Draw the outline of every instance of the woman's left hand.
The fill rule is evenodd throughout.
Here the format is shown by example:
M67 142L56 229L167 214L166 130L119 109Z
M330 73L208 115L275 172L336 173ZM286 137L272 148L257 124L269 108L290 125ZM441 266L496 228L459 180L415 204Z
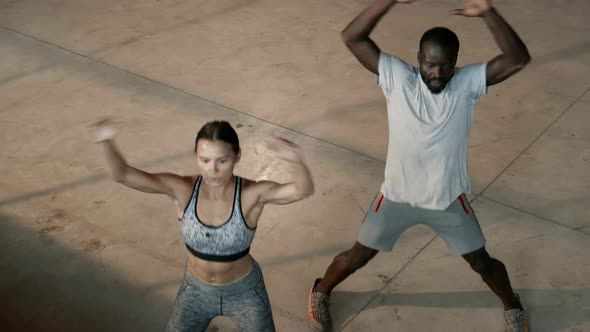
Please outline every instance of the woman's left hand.
M298 145L283 138L276 138L266 144L270 151L272 151L274 155L281 159L292 162L302 162L302 156L300 147Z

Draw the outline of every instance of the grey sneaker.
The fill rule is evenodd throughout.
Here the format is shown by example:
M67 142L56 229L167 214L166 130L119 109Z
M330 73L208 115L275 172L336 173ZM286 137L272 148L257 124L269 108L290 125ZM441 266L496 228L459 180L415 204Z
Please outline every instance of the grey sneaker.
M331 317L329 311L329 302L330 296L316 291L315 292L315 288L322 279L321 278L317 278L314 283L310 290L309 294L308 303L308 312L310 320L314 325L316 327L321 327L321 331L326 332L331 331L332 325Z
M518 309L513 309L505 311L504 316L505 314L505 320L506 332L528 332L528 323L527 323L525 310L517 308ZM515 294L515 297L520 301L518 294Z

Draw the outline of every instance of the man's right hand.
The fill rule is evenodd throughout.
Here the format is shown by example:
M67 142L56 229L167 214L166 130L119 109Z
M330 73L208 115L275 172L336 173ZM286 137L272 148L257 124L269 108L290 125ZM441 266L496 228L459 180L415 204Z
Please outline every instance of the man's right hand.
M342 32L342 38L348 48L364 67L373 73L378 74L378 66L380 50L378 46L373 41L369 36L381 18L387 13L389 9L397 3L404 4L409 4L416 0L399 0L395 1L389 0L376 0L367 8L356 17Z

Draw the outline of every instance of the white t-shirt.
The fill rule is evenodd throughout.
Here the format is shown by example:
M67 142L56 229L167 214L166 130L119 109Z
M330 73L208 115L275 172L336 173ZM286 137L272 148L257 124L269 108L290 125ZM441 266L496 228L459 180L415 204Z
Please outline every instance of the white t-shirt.
M470 193L470 184L467 167L469 130L471 125L473 113L480 96L485 95L487 91L486 80L486 64L467 65L456 70L454 75L441 92L437 94L432 94L421 78L419 70L398 58L382 52L379 57L379 73L377 80L386 98L389 124L389 140L384 182L381 191L386 198L394 202L407 203L416 207L435 210L446 210L461 193Z

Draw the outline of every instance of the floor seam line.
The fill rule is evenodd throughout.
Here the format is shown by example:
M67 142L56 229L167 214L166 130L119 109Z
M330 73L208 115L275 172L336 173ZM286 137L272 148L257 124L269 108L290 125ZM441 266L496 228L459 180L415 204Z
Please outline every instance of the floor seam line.
M259 117L222 104L171 85L142 75L106 62L66 48L56 44L18 31L1 25L0 28L10 31L17 34L51 46L60 49L64 51L78 56L93 62L114 69L132 76L167 88L190 97L195 98L244 116L281 128L308 138L310 138L350 152L362 157L385 164L385 161L352 149L342 145L332 142L326 140L285 126Z
M495 203L503 206L520 212L537 218L543 221L563 227L568 229L574 231L581 233L585 235L590 235L582 230L586 226L578 227L572 227L555 220L540 216L524 209L504 203L495 199L490 198L482 195L481 197Z
M379 289L374 296L370 298L364 306L360 309L349 319L343 324L339 331L341 331L353 321L361 312L365 310L376 297L400 274L408 267L410 263L414 261L416 257L430 245L438 236L437 234L427 243L413 256L409 260Z
M567 106L564 111L561 112L559 116L552 121L542 132L516 156L496 177L481 190L474 200L480 195L484 194L506 171L523 155L558 121L582 98L590 91L590 87L588 87L577 97L574 100L574 101Z

